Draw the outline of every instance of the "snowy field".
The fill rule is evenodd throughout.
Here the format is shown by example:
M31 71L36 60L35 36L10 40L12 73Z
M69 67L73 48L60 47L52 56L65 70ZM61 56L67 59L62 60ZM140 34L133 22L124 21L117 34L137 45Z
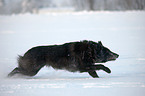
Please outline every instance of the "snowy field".
M145 11L133 11L131 12L95 12L59 13L37 14L23 14L7 16L0 16L0 96L145 96L145 32ZM17 56L22 55L29 49L34 46L43 45L62 44L66 42L77 41L84 40L84 39L96 41L96 42L100 40L104 43L102 44L107 47L121 56L115 61L108 62L104 64L112 70L112 74L108 74L102 71L98 71L99 78L93 78L86 73L71 73L66 71L60 70L54 70L51 68L44 67L36 76L32 77L20 77L16 76L12 78L7 78L7 74L14 69L17 65Z

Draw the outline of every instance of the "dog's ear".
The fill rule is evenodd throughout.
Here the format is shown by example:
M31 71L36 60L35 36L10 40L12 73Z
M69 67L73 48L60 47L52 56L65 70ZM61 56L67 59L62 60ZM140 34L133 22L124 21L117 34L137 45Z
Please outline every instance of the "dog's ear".
M103 45L101 41L98 41L98 44Z
M97 48L98 51L102 50L102 46L103 46L101 41L98 41Z

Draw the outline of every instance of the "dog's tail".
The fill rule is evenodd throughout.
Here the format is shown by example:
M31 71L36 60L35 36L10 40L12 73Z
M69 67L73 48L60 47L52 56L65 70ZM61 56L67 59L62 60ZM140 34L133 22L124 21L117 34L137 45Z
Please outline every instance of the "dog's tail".
M17 58L18 63L18 67L22 67L21 66L23 62L23 56L19 55L18 56L18 60Z

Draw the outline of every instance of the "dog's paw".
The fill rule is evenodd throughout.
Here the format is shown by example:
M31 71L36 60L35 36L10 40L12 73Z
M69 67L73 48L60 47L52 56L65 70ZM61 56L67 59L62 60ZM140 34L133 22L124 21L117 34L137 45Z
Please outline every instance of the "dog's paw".
M105 67L103 68L105 72L110 73L111 73L111 70L107 67Z

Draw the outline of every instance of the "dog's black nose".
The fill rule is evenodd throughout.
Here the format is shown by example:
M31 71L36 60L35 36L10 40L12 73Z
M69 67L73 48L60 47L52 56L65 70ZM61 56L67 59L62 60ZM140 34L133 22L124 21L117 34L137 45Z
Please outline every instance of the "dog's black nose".
M119 56L119 55L115 53L113 54L117 59Z
M118 56L120 55L116 54L116 58L120 57Z

